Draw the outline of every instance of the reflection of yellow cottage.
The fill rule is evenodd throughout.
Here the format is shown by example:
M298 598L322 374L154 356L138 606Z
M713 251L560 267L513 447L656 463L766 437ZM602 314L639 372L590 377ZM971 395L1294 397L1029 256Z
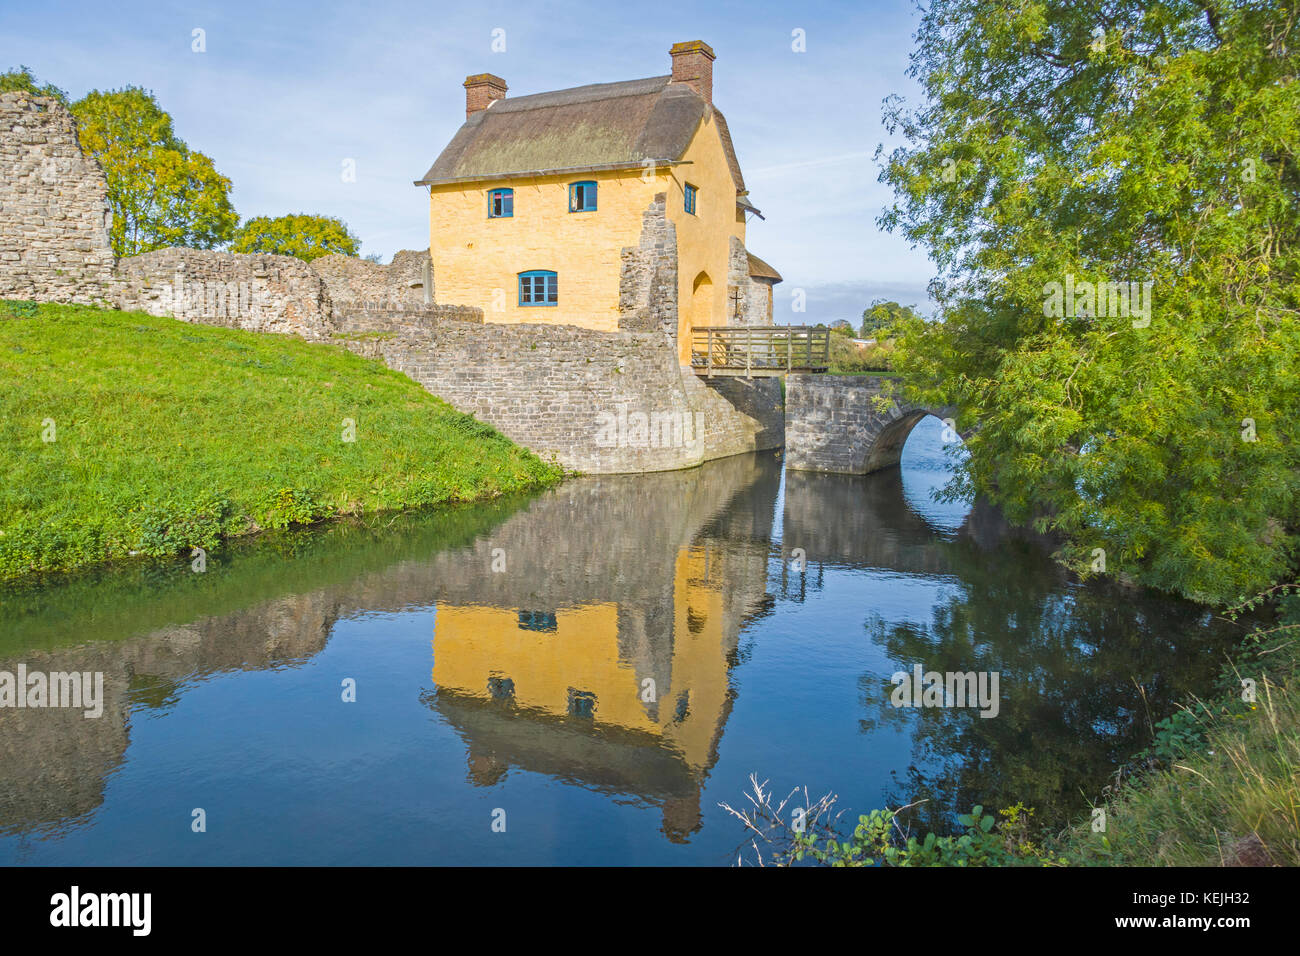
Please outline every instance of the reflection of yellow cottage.
M679 840L699 826L699 794L705 773L716 759L716 746L729 709L728 667L740 621L727 621L720 584L724 578L702 550L682 550L676 559L672 620L655 625L644 611L611 603L545 610L438 605L436 621L433 674L440 710L465 735L470 748L471 778L486 785L495 782L512 764L604 790L634 794L663 805L667 835Z
M697 40L672 47L672 75L507 98L505 81L488 73L467 78L466 121L421 180L430 191L430 251L439 301L482 307L487 322L568 324L605 331L623 329L662 330L677 336L682 364L688 363L690 326L770 323L772 284L781 278L771 267L744 252L746 218L759 212L750 203L725 119L712 103L713 50Z

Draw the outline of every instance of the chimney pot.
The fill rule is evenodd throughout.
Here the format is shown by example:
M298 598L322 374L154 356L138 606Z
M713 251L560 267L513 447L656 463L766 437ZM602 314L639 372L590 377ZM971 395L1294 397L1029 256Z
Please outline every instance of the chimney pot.
M702 41L689 41L674 44L670 49L672 60L672 82L686 83L696 90L708 104L712 105L712 77L715 54L711 47Z
M475 113L486 109L493 101L505 98L508 88L504 79L489 73L468 76L463 84L466 90L466 115L467 119Z

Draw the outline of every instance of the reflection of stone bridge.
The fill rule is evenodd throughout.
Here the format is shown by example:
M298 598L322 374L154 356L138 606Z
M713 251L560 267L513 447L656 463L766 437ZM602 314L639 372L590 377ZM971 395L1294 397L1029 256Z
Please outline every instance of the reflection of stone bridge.
M887 400L883 390L890 377L881 375L847 376L808 374L790 374L787 378L786 405L786 458L788 467L795 470L858 474L868 473L898 464L904 444L913 427L928 414L946 419L952 410L920 408Z
M900 470L873 475L819 474L808 472L786 472L782 526L782 546L787 558L798 547L809 566L826 565L878 568L905 574L932 576L953 574L953 544L965 542L981 550L994 550L1009 536L1025 539L1030 533L1009 527L985 498L978 498L960 526L947 534L936 533L936 528L907 504Z

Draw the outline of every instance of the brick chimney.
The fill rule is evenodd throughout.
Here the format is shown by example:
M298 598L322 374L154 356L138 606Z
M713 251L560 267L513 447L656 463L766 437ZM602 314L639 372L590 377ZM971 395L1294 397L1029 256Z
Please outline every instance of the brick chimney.
M712 104L712 74L715 55L711 47L702 41L688 41L674 44L670 49L672 60L672 70L671 81L689 84L702 96L707 103Z
M466 90L466 119L475 113L485 109L494 101L505 98L508 87L502 78L489 73L468 76L463 84Z

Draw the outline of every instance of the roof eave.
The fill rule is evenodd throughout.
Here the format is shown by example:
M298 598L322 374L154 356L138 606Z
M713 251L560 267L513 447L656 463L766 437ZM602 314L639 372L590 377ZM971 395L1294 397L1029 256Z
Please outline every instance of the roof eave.
M647 168L647 160L640 160L631 162L510 172L447 178L416 180L413 184L417 186L427 186L453 184L469 184L479 182L490 182L542 176L555 176L591 172L631 170L641 170ZM655 159L653 168L678 166L691 164L690 161Z

